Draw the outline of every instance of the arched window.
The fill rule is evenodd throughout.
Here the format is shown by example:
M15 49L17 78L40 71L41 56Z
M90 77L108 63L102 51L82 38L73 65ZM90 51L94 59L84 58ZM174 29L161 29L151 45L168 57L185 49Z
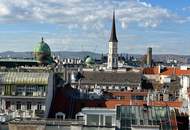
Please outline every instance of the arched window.
M65 119L65 114L62 112L57 112L59 113L56 113L55 117L57 118L55 119L60 119L61 120Z

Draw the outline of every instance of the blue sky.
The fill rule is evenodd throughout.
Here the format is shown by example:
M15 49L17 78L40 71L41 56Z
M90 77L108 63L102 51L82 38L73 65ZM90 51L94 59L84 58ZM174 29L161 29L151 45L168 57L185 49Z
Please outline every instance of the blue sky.
M34 46L38 43L43 35L45 40L50 46L52 51L91 51L101 53L108 53L108 42L110 34L112 14L114 8L116 11L116 18L119 53L129 53L142 54L146 53L147 47L152 47L155 54L183 54L187 55L190 54L190 0L39 0L0 0L0 52L5 51L33 51Z

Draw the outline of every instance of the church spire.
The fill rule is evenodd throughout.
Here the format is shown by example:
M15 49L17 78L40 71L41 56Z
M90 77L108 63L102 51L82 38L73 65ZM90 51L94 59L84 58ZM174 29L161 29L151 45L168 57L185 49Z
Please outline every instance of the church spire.
M115 20L115 11L113 11L113 16L112 27L111 34L109 42L118 42L116 34Z
M44 42L44 38L42 37L41 39L41 43L43 43Z

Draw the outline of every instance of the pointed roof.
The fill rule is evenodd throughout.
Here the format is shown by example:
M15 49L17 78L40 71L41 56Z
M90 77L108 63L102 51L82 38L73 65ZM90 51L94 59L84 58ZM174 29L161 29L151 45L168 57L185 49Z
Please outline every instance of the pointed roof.
M109 42L118 42L116 34L115 20L115 11L113 11L113 18L112 27L111 34Z
M41 39L41 43L45 42L44 41L43 36Z

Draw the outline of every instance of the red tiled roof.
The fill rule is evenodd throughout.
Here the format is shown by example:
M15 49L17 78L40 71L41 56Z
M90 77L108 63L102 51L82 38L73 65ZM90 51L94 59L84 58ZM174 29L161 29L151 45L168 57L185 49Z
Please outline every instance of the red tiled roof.
M158 67L154 67L152 68L144 68L143 73L144 74L154 74L165 75L178 75L176 76L185 75L190 75L190 70L182 70L178 68L170 67L164 68L160 73L160 74L159 73L158 69L160 69Z
M158 74L158 68L157 67L153 67L151 68L144 68L143 70L143 74Z
M176 71L179 69L177 68L165 68L161 71L160 75L172 75L176 74L177 76Z
M126 99L120 100L114 99L110 99L106 101L105 104L107 108L115 108L116 105L137 105L144 106L142 105L147 103L148 102L141 100L131 100L131 101ZM165 106L174 107L178 108L181 107L182 103L183 102L177 101L153 101L148 104L151 106Z
M190 75L190 70L178 70L180 69L176 70L176 75Z

